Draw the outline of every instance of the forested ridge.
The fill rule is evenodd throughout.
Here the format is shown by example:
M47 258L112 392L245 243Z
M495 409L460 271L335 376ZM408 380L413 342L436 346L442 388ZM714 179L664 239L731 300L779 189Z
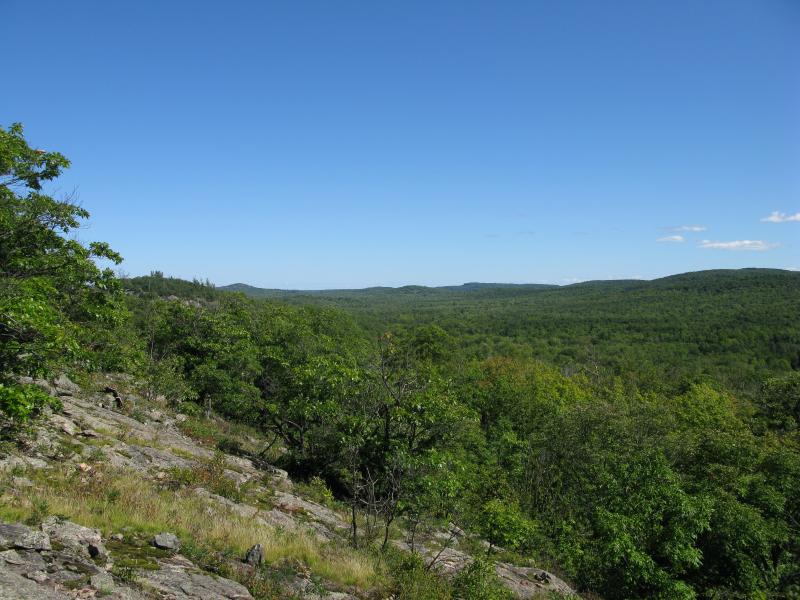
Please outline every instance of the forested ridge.
M26 427L45 411L59 408L53 399L19 378L115 371L132 375L148 396L161 399L202 423L218 416L250 425L281 447L280 462L295 478L318 482L353 514L350 544L365 551L389 553L392 528L413 532L455 525L489 541L480 551L486 562L510 556L533 560L560 573L582 593L607 598L798 598L800 587L800 273L757 269L692 273L652 281L590 282L563 287L474 284L444 288L407 287L306 293L241 288L228 292L201 281L188 282L156 274L122 280L95 262L120 260L108 244L82 245L69 235L90 215L71 200L56 200L41 190L70 164L61 154L30 149L17 125L0 130L0 406L5 443L23 443ZM470 577L449 585L431 583L420 560L394 562L391 585L397 598L503 598L506 594L479 565ZM381 534L366 536L363 517Z
M800 273L770 269L740 269L689 273L648 281L591 281L567 286L475 284L438 288L413 287L307 292L284 292L237 285L220 288L241 291L252 297L268 297L293 303L338 307L349 311L366 330L376 335L386 328L401 329L427 324L437 324L458 341L459 351L474 359L498 354L537 358L567 368L602 367L616 377L635 378L640 385L657 386L670 385L677 380L709 376L737 389L758 384L764 376L800 367Z

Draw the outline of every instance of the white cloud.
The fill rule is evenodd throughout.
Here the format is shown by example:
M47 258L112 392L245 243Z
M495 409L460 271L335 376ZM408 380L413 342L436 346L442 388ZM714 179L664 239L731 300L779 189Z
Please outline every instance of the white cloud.
M680 243L686 241L682 235L673 235L669 236L662 237L657 239L658 242L665 242Z
M704 240L700 242L699 247L704 248L730 250L764 251L778 246L780 244L774 243L770 243L759 240L739 240L723 242L717 241Z
M706 231L708 227L701 225L682 225L684 226L676 227L672 228L673 231L694 232L699 232Z
M776 211L773 211L769 216L761 219L762 222L780 223L785 222L800 222L800 211L792 215L788 215L784 213Z

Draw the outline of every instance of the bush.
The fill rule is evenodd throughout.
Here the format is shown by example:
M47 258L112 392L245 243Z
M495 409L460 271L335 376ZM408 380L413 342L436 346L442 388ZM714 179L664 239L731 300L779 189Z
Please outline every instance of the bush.
M493 564L485 559L479 558L459 573L453 581L453 589L455 597L473 600L511 600L515 596L507 589L502 586L496 576Z
M398 600L452 600L452 592L450 584L444 579L426 569L422 559L418 554L412 554L389 548L385 552L386 559L394 578L394 597Z
M522 550L528 543L533 533L533 524L523 516L517 504L506 500L494 499L485 503L482 510L481 526L485 535L491 546L500 546L506 549L514 551Z
M15 422L23 422L40 411L47 406L58 408L59 404L58 400L51 397L36 386L28 385L18 385L14 384L8 385L0 383L0 412L8 419Z
M320 504L331 507L335 501L333 493L321 477L313 476L308 482L297 485L298 491L312 500Z
M225 435L217 443L217 448L222 452L236 456L243 456L247 454L239 439Z
M194 467L184 469L178 468L171 470L171 480L175 485L201 486L218 495L237 502L242 500L243 493L236 483L225 474L226 467L225 456L218 452L212 458L201 462Z

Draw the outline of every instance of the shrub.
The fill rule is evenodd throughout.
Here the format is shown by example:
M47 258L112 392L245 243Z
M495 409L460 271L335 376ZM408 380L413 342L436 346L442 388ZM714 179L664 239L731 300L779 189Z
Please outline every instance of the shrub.
M57 399L51 397L36 386L28 385L6 384L0 383L0 413L11 422L18 423L24 422L47 406L57 409L60 405Z
M482 510L481 526L485 535L491 546L501 546L509 550L517 551L525 547L533 533L533 524L523 516L517 504L502 499L494 499L485 503Z
M502 586L496 576L493 564L489 561L479 558L473 562L456 576L453 582L454 595L459 598L474 600L510 600L515 597L510 591Z

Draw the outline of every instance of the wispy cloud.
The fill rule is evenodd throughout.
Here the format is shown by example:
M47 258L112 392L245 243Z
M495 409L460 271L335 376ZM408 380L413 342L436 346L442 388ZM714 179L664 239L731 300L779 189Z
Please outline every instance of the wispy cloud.
M777 211L773 211L770 215L761 219L762 222L780 223L787 222L800 222L800 212L790 215Z
M706 231L707 227L703 225L683 225L676 227L668 227L664 229L675 232L699 232Z
M491 239L497 239L501 237L501 234L497 233L486 233L485 235L484 233L484 238Z
M716 241L704 240L700 242L699 247L703 248L729 250L762 251L777 247L780 244L774 243L770 243L759 240L752 240Z
M669 236L662 237L657 239L658 242L663 242L680 243L686 241L682 235L673 235Z

